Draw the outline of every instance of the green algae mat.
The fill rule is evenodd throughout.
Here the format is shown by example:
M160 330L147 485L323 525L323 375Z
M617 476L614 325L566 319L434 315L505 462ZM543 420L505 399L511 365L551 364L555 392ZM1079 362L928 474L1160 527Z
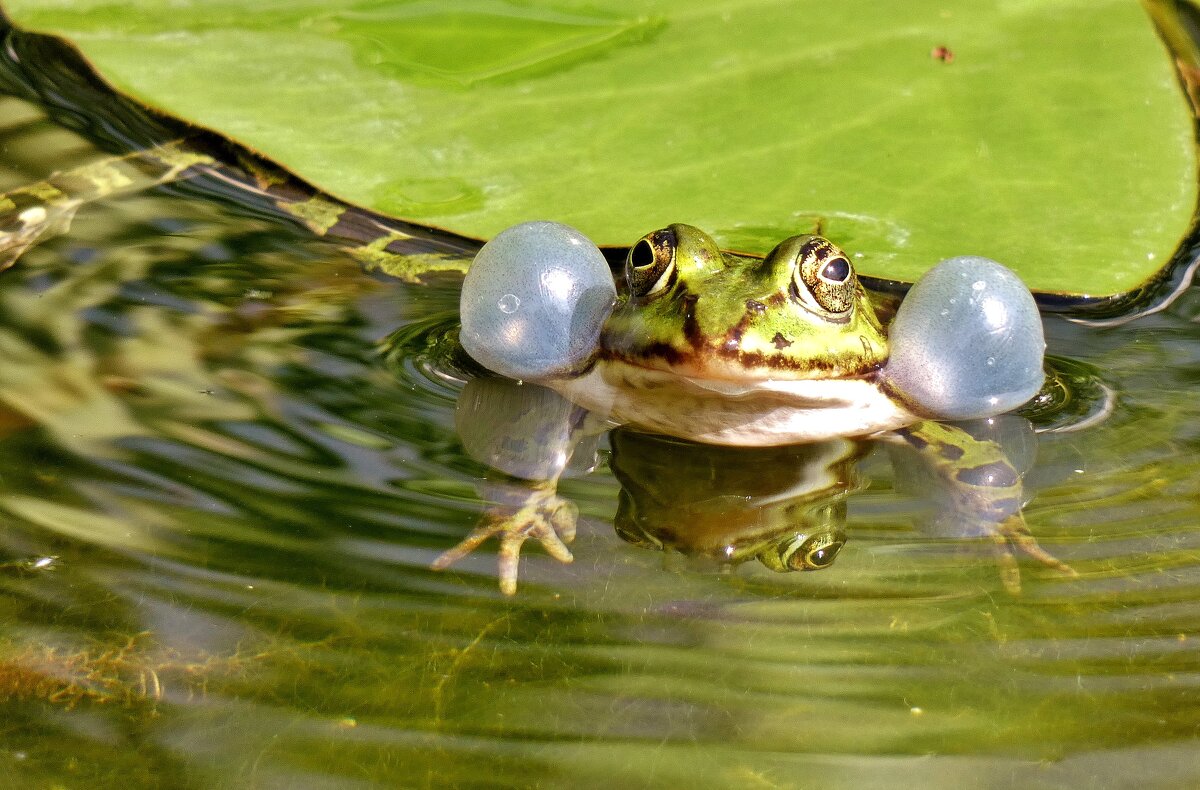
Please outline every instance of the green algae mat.
M22 28L61 35L76 44L113 86L142 102L219 132L264 154L340 198L378 211L484 239L515 222L542 217L572 224L603 245L626 245L648 230L677 220L708 228L725 247L762 253L791 233L821 230L849 250L865 274L910 281L941 258L965 253L991 256L1015 268L1034 289L1078 295L1111 296L1142 286L1168 262L1192 223L1197 187L1193 119L1168 53L1143 8L1125 0L1002 0L969 4L916 0L903 4L809 0L556 0L458 0L454 2L375 0L5 0L6 12Z

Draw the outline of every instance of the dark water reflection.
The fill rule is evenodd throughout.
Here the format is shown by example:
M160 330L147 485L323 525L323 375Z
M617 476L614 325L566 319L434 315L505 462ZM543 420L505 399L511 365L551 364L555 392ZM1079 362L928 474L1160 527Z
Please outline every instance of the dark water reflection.
M454 283L419 289L365 275L336 249L276 224L162 190L84 208L69 233L29 252L0 288L0 562L0 776L9 787L322 787L465 786L925 787L1192 786L1200 777L1200 602L1197 385L1200 297L1191 291L1170 310L1128 325L1096 330L1050 319L1051 351L1093 366L1119 395L1113 415L1086 430L1039 433L1024 514L1041 544L1079 571L1074 579L1022 559L1020 595L1006 591L989 547L928 535L929 503L902 491L888 453L876 447L859 465L863 488L847 499L848 540L835 566L815 574L776 574L752 562L724 574L712 564L630 545L612 530L619 488L606 464L559 487L582 511L570 566L527 548L518 597L500 595L490 547L439 574L428 565L475 525L483 467L465 454L453 428L458 381L418 355L387 365L380 343L400 326L444 327L457 304ZM95 155L85 144L12 101L5 143L5 189Z

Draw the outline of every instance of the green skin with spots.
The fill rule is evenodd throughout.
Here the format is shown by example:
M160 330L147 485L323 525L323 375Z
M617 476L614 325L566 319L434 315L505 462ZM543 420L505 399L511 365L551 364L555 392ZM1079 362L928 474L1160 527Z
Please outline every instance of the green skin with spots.
M792 237L762 260L719 251L711 237L688 225L674 225L643 237L632 249L627 267L632 270L638 254L661 271L638 292L639 279L633 271L627 274L629 287L606 324L601 339L601 356L646 368L670 371L697 378L726 380L848 378L872 376L888 359L888 342L873 309L845 254L829 241L813 236ZM834 283L820 274L825 269L846 278Z

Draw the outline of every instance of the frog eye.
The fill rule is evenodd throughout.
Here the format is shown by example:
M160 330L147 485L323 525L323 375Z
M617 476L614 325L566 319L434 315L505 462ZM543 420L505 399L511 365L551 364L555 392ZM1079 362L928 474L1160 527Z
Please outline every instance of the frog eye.
M838 256L827 261L818 273L818 279L832 285L839 285L847 282L852 272L849 262L844 257Z
M857 281L852 265L844 252L826 239L814 236L804 240L798 251L791 287L793 298L818 311L836 316L848 315L853 307L857 290Z
M774 570L783 572L792 571L819 570L831 566L845 543L844 533L837 530L830 532L821 532L811 535L804 533L799 533L759 554L759 560Z
M820 533L802 542L785 560L786 565L793 570L815 570L827 567L833 563L844 544L844 540L828 534Z
M832 564L843 544L839 543L831 543L812 547L805 553L800 566L805 569L819 569L824 568Z
M675 263L677 240L675 232L670 228L665 228L646 235L631 248L626 261L626 278L631 295L642 298L654 296L667 291L676 281L676 268Z

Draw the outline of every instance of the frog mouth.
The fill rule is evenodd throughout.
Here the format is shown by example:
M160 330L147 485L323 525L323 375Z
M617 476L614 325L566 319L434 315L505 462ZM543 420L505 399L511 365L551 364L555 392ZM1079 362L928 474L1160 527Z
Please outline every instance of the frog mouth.
M648 346L637 354L621 353L609 348L603 350L599 361L700 381L720 382L722 386L756 389L773 382L874 380L886 359L878 361L841 360L836 362L818 357L801 361L790 357L743 350L710 349L708 353L686 353L664 342Z

